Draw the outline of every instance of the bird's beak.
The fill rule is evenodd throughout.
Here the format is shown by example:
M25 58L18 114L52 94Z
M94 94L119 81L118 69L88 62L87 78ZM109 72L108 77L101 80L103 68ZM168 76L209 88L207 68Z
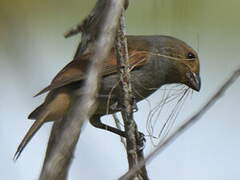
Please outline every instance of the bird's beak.
M187 72L186 75L188 81L187 85L194 90L199 91L200 91L201 87L201 80L199 74L197 74L193 72Z

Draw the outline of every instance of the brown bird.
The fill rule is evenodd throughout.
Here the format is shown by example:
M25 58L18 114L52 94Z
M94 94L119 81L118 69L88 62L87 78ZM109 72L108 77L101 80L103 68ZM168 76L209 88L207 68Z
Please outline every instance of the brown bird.
M131 79L136 103L146 98L162 86L162 85L174 83L179 83L184 84L193 89L199 91L201 86L199 74L199 61L197 53L189 46L184 42L174 37L153 35L154 36L127 36L129 55L129 62L131 70ZM76 94L83 87L83 83L88 66L91 60L87 54L72 61L59 72L48 87L39 92L36 96L44 93L50 90L43 104L38 107L29 115L28 119L34 119L35 121L23 139L15 154L15 160L19 157L22 151L33 136L42 125L44 122L60 120L68 110L72 103ZM119 111L118 104L119 90L118 81L117 64L115 54L113 49L104 64L98 97L99 104L95 113L90 119L90 123L95 127L107 130L122 136L126 136L124 132L120 130L102 123L100 119L101 116Z

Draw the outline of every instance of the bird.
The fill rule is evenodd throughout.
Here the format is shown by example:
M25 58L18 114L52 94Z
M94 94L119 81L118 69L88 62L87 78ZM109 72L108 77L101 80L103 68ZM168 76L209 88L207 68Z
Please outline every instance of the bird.
M127 41L129 56L129 65L134 98L136 103L148 97L163 85L176 83L183 84L196 91L199 91L201 87L200 68L199 58L197 52L185 42L174 37L161 35L127 35ZM84 81L89 65L91 62L91 54L87 53L75 58L68 64L55 76L50 85L39 92L36 96L43 94L48 92L44 102L31 113L27 118L35 121L28 131L19 145L13 159L18 159L23 150L34 135L45 122L57 121L65 116L75 98L81 91L84 85ZM98 105L95 112L90 119L90 122L94 127L109 131L119 135L125 137L125 132L101 122L101 117L107 114L111 114L119 111L119 78L117 66L117 62L114 48L112 48L108 56L104 61L103 68L101 73L100 88L97 95Z

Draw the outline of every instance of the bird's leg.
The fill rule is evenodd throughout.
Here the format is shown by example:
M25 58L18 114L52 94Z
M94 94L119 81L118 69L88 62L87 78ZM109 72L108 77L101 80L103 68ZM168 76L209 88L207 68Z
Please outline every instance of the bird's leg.
M94 116L90 118L90 122L94 127L109 131L118 135L126 138L126 132L118 129L114 127L107 125L101 122L100 116ZM145 141L145 135L143 133L139 132L138 131L139 135L138 136L138 140L137 144L139 148L138 148L139 150L143 149L146 139Z
M90 122L94 127L109 131L113 133L120 135L118 136L126 137L126 136L125 132L120 130L116 128L105 124L101 122L100 116L94 116L90 118Z

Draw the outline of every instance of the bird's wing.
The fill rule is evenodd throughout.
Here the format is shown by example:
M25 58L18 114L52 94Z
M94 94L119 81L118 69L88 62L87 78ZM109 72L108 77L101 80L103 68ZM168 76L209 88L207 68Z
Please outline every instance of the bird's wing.
M36 96L40 95L46 92L69 84L78 81L85 79L86 72L90 63L90 58L89 54L72 61L63 68L55 77L52 81L50 85L45 88L35 95ZM129 52L129 58L130 70L135 69L133 68L139 67L145 64L149 58L148 59L148 55L145 51L131 50ZM102 72L102 76L107 76L111 74L113 74L117 72L117 63L116 58L114 54L114 52L113 51L104 63Z
M35 97L40 95L48 91L70 84L70 83L82 80L85 78L84 76L86 73L87 68L89 64L89 54L84 56L78 58L78 59L72 61L68 64L55 76L50 85L43 89L38 93L35 96Z
M129 50L129 60L130 70L134 69L134 68L143 66L147 62L148 58L148 53L145 51L133 50ZM115 57L114 53L111 53L107 60L104 64L103 70L102 72L102 76L107 76L109 75L117 72L117 64L116 55Z

